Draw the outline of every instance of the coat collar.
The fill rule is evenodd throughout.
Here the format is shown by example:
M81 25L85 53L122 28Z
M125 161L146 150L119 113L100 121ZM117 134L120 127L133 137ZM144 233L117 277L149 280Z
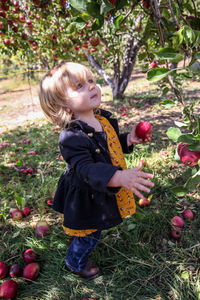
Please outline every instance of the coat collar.
M73 120L68 124L66 125L66 129L78 128L82 130L87 133L94 132L95 132L95 129L94 128L90 126L86 123L80 120ZM101 109L99 109L98 112L101 116L108 118L110 118L110 117L112 114L108 111Z

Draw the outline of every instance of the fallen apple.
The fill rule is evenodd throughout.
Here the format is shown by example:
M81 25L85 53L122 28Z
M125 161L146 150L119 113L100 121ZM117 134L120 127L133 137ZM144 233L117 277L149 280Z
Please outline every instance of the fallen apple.
M12 209L10 210L11 216L14 221L21 220L23 218L23 214L22 211L20 211L17 207L16 209Z
M36 260L38 256L34 251L32 248L30 248L26 250L23 255L23 258L26 263L30 263L35 261Z
M172 218L171 223L173 225L180 228L184 227L184 222L182 218L178 216L176 216Z
M194 217L194 213L189 209L187 209L183 211L182 215L184 219L193 219Z
M0 298L9 299L11 299L15 297L17 293L18 287L18 286L17 282L11 279L7 279L9 280L4 281L0 287Z
M139 202L140 207L146 207L150 205L150 200L149 202L148 198L142 198L144 199L140 199Z
M29 215L31 211L29 207L25 206L24 206L22 210L23 214L26 216L28 216Z
M2 279L6 277L8 273L9 268L8 267L6 263L2 262L0 262L0 279Z
M182 233L182 232L181 228L177 227L176 227L172 229L171 230L170 234L172 238L177 239L179 239L181 237Z
M148 122L143 121L145 122L140 122L136 127L136 131L135 131L137 136L142 139L145 140L149 134L150 135L152 132L152 127L150 123Z
M22 271L22 269L20 265L18 264L13 264L10 268L9 275L12 277L19 277L21 275Z
M41 220L37 223L36 228L36 232L37 236L42 237L49 234L50 232L50 228L48 227L48 223L46 222L47 221Z
M33 263L29 263L28 266L27 264L23 271L23 277L26 279L31 280L33 281L37 279L40 269L39 265L37 263L31 262Z
M149 68L154 68L158 66L158 62L154 61L155 62L151 62L149 66L151 67Z

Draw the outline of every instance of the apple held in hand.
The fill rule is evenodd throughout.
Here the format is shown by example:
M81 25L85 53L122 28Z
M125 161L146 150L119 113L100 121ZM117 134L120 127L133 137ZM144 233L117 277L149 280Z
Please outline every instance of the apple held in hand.
M23 276L25 279L32 280L32 281L36 280L39 274L40 268L38 264L33 262L31 263L30 263L25 267L23 272Z
M180 238L182 234L182 232L181 228L177 227L176 227L172 229L171 230L170 234L172 238L176 239L176 240Z
M36 232L37 236L42 237L49 234L50 232L50 228L48 227L48 223L46 222L47 221L41 220L37 223L36 228Z
M30 249L28 249L24 252L23 257L23 258L26 263L30 263L35 261L36 260L38 256L31 247Z
M139 202L140 207L145 207L150 205L150 201L146 198L142 198L144 199L140 199Z
M182 218L178 216L176 216L172 218L171 223L173 225L180 228L184 227L184 222Z
M2 262L0 262L0 279L2 279L6 277L8 273L8 267L6 263Z
M152 133L152 127L150 123L148 122L143 121L145 122L140 122L136 127L136 131L135 131L137 136L142 139L145 140L148 136L149 135Z
M11 277L19 277L21 275L22 271L22 269L20 265L18 264L13 264L10 269L9 274Z

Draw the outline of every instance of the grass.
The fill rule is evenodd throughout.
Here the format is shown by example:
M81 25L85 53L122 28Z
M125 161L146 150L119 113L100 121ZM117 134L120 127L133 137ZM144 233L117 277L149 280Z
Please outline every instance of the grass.
M146 171L155 173L155 186L152 190L153 197L150 206L146 208L139 208L137 199L137 212L118 226L103 232L101 241L93 253L91 258L100 266L101 272L99 277L91 281L85 281L67 271L64 264L64 259L70 239L62 230L60 216L47 206L46 201L53 198L58 179L65 168L65 162L58 157L59 152L58 143L59 130L42 119L33 119L24 126L17 124L15 128L3 132L1 136L1 143L5 142L9 145L1 150L0 167L1 179L1 226L0 260L10 265L18 263L24 266L22 255L23 251L31 247L39 254L38 262L41 268L39 277L36 281L29 284L21 277L16 279L19 285L17 299L24 300L48 300L57 299L66 300L70 299L77 300L87 299L110 300L166 300L192 300L200 299L200 282L199 275L200 255L199 238L200 218L198 214L199 204L199 192L188 195L186 200L193 205L196 213L194 220L185 222L182 238L176 242L170 238L170 220L174 215L179 214L177 201L170 192L170 187L183 183L190 173L192 168L186 168L174 161L175 146L166 138L166 128L173 124L173 120L181 116L181 110L179 106L167 110L159 104L160 97L154 86L148 86L148 91L144 92L147 83L141 77L129 84L124 103L128 109L126 118L120 117L120 109L119 104L114 105L111 101L111 93L107 86L103 87L103 94L104 98L103 107L110 110L118 117L122 130L130 130L133 123L145 118L153 124L153 132L152 143L136 146L133 154L126 156L127 166L131 168L136 166L141 158L147 162ZM31 209L31 215L18 222L11 219L8 210L15 205L16 196L21 197ZM42 218L46 219L51 229L51 233L43 238L36 237L35 230L36 222ZM31 167L35 170L32 175L27 176L19 172L19 169ZM19 142L23 139L31 139L30 143L24 144ZM30 150L35 150L36 155L29 155ZM149 107L143 108L147 102ZM136 110L130 110L134 106Z

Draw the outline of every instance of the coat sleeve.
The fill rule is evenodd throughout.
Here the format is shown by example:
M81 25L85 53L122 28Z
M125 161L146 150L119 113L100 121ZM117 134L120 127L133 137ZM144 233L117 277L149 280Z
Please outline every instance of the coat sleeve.
M117 170L120 170L121 168L105 162L95 162L94 158L93 158L91 149L91 145L88 139L84 133L80 132L76 133L71 131L63 130L61 133L59 142L60 148L61 153L65 160L74 170L78 179L90 185L94 189L101 192L110 193L108 194L117 192L120 188L108 188L107 185L111 178Z

